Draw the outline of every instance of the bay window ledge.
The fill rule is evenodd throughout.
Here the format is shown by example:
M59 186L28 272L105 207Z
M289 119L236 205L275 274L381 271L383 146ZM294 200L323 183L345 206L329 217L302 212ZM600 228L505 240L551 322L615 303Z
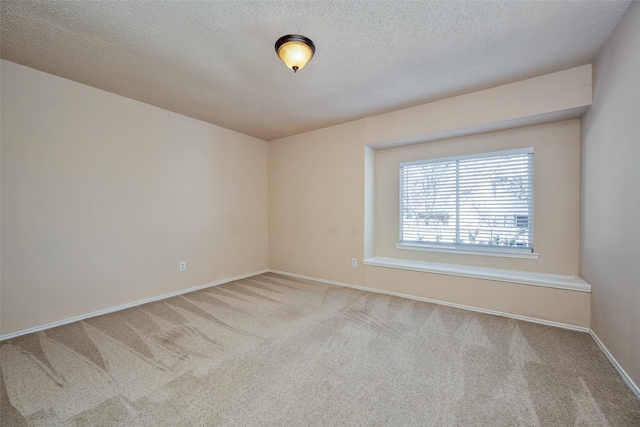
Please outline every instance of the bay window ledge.
M365 259L361 262L365 265L431 273L490 280L563 289L585 292L591 292L591 285L579 277L570 275L543 273L482 267L456 264L400 259L376 256Z
M477 248L461 248L452 246L436 245L414 244L404 242L406 243L399 243L395 245L397 249L433 252L473 255L500 257L528 259L538 259L541 254L523 250L505 250L498 247L489 247L479 246Z

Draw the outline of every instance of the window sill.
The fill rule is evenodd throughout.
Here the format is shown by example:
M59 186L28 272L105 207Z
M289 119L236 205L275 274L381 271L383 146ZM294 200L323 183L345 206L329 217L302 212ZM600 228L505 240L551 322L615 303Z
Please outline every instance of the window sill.
M579 277L569 275L542 273L471 266L399 259L384 257L372 257L362 260L363 265L392 268L414 271L457 276L531 285L586 292L591 292L591 285Z
M532 252L501 251L498 249L479 249L475 250L471 249L460 249L452 247L448 248L446 247L428 246L417 244L403 243L399 243L395 245L397 249L408 250L448 253L457 254L472 255L487 256L511 258L532 259L538 259L541 254Z

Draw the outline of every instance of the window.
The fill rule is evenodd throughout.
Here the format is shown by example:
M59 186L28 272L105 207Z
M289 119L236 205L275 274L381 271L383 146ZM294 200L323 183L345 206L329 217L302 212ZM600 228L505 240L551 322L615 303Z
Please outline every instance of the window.
M502 252L532 252L533 246L533 148L526 149L405 163L400 164L400 244L420 245L426 247L437 248L497 251Z

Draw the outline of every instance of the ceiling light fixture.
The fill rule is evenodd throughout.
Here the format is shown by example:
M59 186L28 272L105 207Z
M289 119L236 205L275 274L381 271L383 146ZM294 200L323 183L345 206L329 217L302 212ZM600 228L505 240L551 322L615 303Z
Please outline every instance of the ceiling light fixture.
M302 69L313 56L315 52L315 44L308 38L301 35L292 35L283 36L275 42L275 49L280 59L291 69L296 72L300 69Z

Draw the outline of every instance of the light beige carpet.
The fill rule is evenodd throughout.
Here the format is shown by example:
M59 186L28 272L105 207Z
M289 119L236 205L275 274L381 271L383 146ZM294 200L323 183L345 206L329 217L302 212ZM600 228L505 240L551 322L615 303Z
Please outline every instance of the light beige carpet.
M399 298L270 274L266 274L1 342L0 352L2 426L41 425L151 426L224 425L561 426L640 426L640 404L587 334Z

